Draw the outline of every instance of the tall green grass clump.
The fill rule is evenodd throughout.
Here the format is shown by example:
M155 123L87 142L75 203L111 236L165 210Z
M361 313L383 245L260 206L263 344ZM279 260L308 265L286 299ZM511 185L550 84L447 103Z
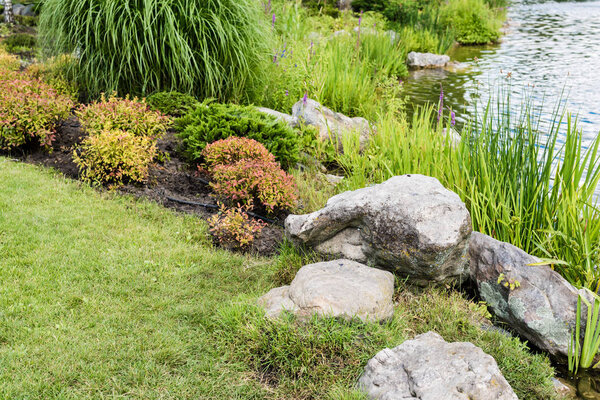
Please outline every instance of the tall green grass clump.
M583 143L582 133L573 118L558 108L551 117L552 123L542 123L539 117L542 113L529 102L514 107L500 92L497 98L462 129L462 141L458 144L445 135L451 124L430 108L417 111L410 123L386 118L379 123L376 129L378 133L372 140L369 148L361 153L356 138L346 138L344 154L338 157L338 162L346 171L348 178L344 180L344 189L353 190L373 182L378 183L396 175L420 173L438 178L442 184L459 194L470 211L474 229L516 246L531 254L550 261L553 267L575 286L599 290L600 279L600 212L595 203L594 193L600 179L599 137L587 146Z
M96 97L102 92L116 91L120 94L144 95L159 91L175 91L224 100L243 98L247 88L259 83L264 75L264 65L268 61L273 34L258 2L253 0L206 0L200 1L178 0L47 0L43 7L40 22L40 33L44 50L51 55L74 52L77 61L72 65L85 96Z

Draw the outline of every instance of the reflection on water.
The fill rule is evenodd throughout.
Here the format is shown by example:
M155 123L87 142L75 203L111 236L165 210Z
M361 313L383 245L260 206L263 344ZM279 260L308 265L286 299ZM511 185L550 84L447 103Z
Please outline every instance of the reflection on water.
M458 47L450 54L453 59L467 64L470 68L468 72L428 71L416 71L405 81L405 91L411 99L412 106L430 102L437 103L442 84L445 96L445 106L450 106L462 117L468 115L475 100L480 96L479 103L486 103L490 87L506 81L511 84L513 103L518 103L525 90L535 87L534 102L544 101L550 111L560 97L564 87L567 96L563 96L568 110L579 116L579 125L585 132L584 140L588 142L600 132L600 1L584 2L559 2L522 1L513 3L508 14L509 22L508 31L501 44L490 46Z
M588 400L600 400L600 377L598 371L580 371L579 375L575 378L570 378L565 370L562 378L563 382L567 384L570 387L576 390L577 394L577 399Z

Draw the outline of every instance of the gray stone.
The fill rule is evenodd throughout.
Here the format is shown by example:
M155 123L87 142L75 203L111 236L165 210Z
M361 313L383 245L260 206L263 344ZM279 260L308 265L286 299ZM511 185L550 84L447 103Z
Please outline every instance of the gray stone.
M429 53L424 53L410 52L407 57L407 63L409 67L414 68L442 68L450 61L450 57L446 55L440 55Z
M576 394L576 389L565 381L553 377L552 380L554 388L556 393L562 397L567 398L574 398Z
M26 6L22 4L13 4L13 15L18 16L23 15L22 13L24 10Z
M331 174L325 174L324 176L327 181L328 182L333 185L336 185L343 181L344 177Z
M583 289L579 291L547 265L531 265L539 262L539 259L510 244L498 241L490 237L474 231L469 246L471 278L477 285L481 297L487 304L489 309L502 321L508 324L512 329L538 347L561 359L566 358L568 354L568 342L575 323L578 294L582 293L586 299L593 301L591 295ZM518 283L519 287L509 288L511 283ZM507 282L509 287L504 287Z
M330 256L348 258L409 277L412 282L423 285L433 282L454 281L468 277L468 267L467 248L471 231L471 220L468 212L458 195L444 188L437 179L421 175L405 175L394 177L381 184L353 191L345 192L330 198L324 208L311 214L288 216L285 221L286 235L297 243L313 247L317 252Z
M267 108L261 107L257 107L257 110L265 114L271 115L272 116L281 121L286 123L292 127L295 127L297 124L297 120L292 116L288 114L283 113Z
M372 133L371 125L366 119L358 117L351 118L339 113L333 111L314 100L309 99L299 101L292 107L292 116L297 120L316 127L319 131L320 139L326 141L331 139L336 143L341 150L342 137L347 134L354 132L358 133L361 149L366 145Z
M308 318L315 314L323 316L339 317L349 319L357 317L364 321L379 321L391 318L393 314L393 306L394 278L391 273L372 268L350 260L338 260L307 265L301 268L290 285L273 289L259 299L259 304L265 308L267 316L273 318L277 317L285 310L292 312L302 319Z
M359 387L366 392L370 399L391 400L412 399L431 400L517 400L517 397L499 369L495 360L472 343L464 342L447 343L441 336L433 332L427 332L392 349L384 349L369 361L359 381Z
M33 4L29 4L22 10L22 14L20 15L27 16L35 16L35 14L33 10L34 9L34 5Z

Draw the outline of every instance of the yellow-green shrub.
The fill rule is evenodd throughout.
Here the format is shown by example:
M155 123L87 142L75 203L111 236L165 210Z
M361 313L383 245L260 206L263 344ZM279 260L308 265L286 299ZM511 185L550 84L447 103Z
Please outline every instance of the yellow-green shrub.
M84 139L79 148L74 151L73 159L79 168L82 181L94 184L106 184L119 186L127 182L142 182L147 179L149 167L157 153L156 139L143 135L137 137L134 133L121 130L103 130Z

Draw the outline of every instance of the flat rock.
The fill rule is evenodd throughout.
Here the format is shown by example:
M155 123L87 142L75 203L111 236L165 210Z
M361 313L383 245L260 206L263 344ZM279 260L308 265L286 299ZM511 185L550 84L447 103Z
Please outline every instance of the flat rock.
M338 260L307 265L301 268L290 285L273 289L259 299L259 305L265 308L268 317L276 318L285 310L293 313L302 319L310 318L313 314L349 319L357 317L364 321L379 321L391 318L393 314L393 306L394 278L391 273L369 267L351 260Z
M446 64L450 62L450 57L446 55L439 55L431 53L425 53L409 52L407 58L407 63L410 68L443 68Z
M278 120L286 123L292 127L294 127L297 125L297 121L293 116L267 108L261 107L257 107L257 110L265 114L266 114L270 115L274 117Z
M476 284L481 297L487 304L488 308L502 321L506 323L516 332L539 348L548 352L559 359L567 358L570 333L574 328L576 317L576 303L580 292L589 300L593 298L583 289L579 291L568 282L559 274L546 265L531 265L540 262L539 259L510 244L498 241L490 237L474 231L470 241L470 277ZM509 284L517 282L519 286L511 289ZM508 283L509 287L504 286Z
M358 133L361 149L367 144L372 132L370 124L366 119L359 117L351 118L340 113L335 112L312 99L299 100L292 108L292 117L299 121L303 121L305 124L314 126L318 129L320 139L326 141L331 139L337 144L338 148L342 149L342 139L345 134Z
M441 336L434 332L427 332L403 343L393 349L384 349L369 361L359 381L359 387L366 392L370 399L393 400L517 400L517 397L499 369L495 360L472 343L464 342L447 343Z
M352 259L379 268L386 269L410 278L411 282L426 285L432 282L459 281L468 277L468 266L467 249L471 231L471 220L468 212L458 195L444 188L437 179L421 175L405 175L394 177L381 184L353 191L345 192L330 198L324 208L311 214L288 216L285 221L286 235L296 243L313 247L317 252L329 256Z

